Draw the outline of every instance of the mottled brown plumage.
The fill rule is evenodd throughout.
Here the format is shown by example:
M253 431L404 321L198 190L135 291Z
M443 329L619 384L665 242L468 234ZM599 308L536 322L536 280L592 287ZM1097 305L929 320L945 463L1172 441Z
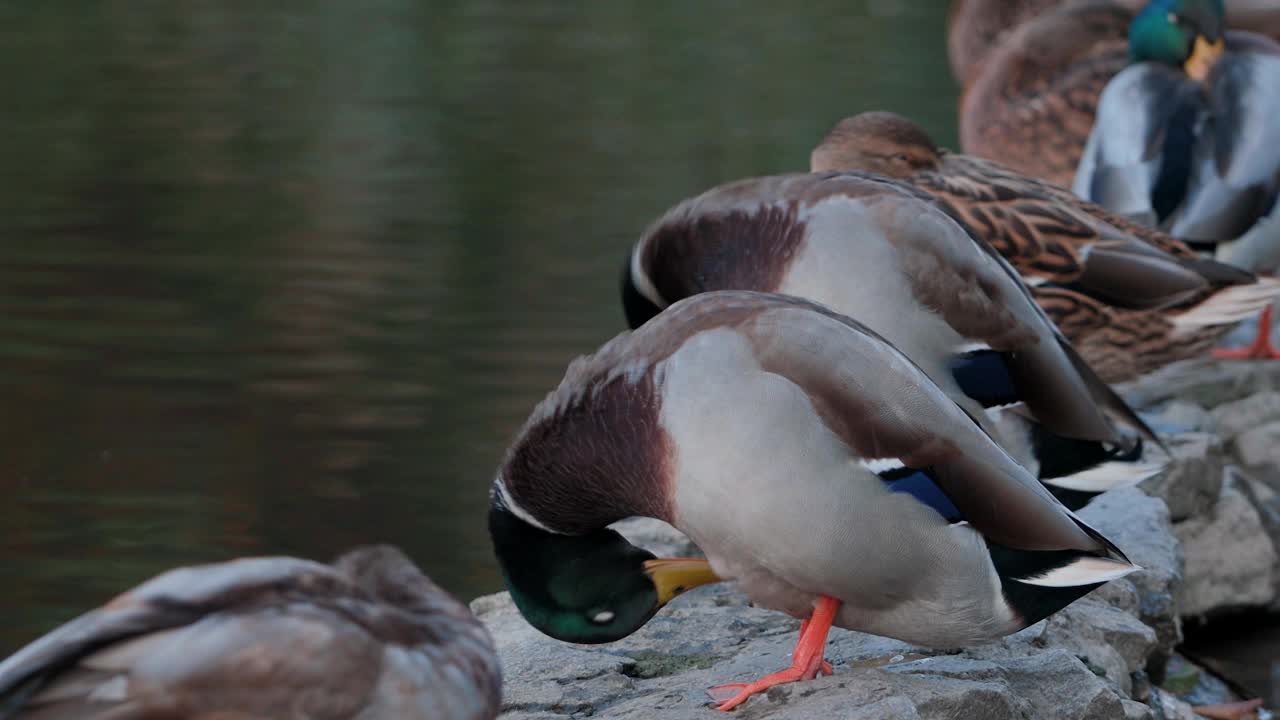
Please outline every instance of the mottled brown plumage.
M331 720L380 717L443 720L478 720L496 717L500 701L500 672L491 639L469 610L430 581L399 550L383 546L352 550L330 565L283 557L247 559L170 571L51 632L0 663L0 717L19 720L209 718L232 720L298 717Z
M1198 257L1186 244L1162 232L1132 222L1078 198L1066 190L987 161L938 149L922 129L900 115L876 112L843 119L814 151L810 165L815 172L838 169L871 171L900 179L936 198L950 215L992 244L1033 286L1039 303L1103 377L1114 382L1205 350L1240 319L1262 308L1277 291L1273 282L1259 280L1243 270ZM1118 351L1132 358L1130 362L1101 361Z

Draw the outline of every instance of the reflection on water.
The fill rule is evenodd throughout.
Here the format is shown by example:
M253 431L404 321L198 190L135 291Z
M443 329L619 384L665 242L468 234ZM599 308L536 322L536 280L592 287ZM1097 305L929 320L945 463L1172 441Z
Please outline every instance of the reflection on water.
M0 653L167 566L250 553L290 553L325 558L354 543L383 540L403 545L442 584L466 597L498 588L483 526L488 483L507 440L573 356L588 351L623 327L614 285L624 249L653 217L680 198L732 177L803 168L811 145L840 115L879 107L911 112L938 138L954 139L954 94L944 60L945 1L818 0L799 7L767 2L541 2L474 0L237 3L130 1L0 4L0 66L7 97L0 110L0 429L6 460L0 479L0 574L10 579L0 597Z

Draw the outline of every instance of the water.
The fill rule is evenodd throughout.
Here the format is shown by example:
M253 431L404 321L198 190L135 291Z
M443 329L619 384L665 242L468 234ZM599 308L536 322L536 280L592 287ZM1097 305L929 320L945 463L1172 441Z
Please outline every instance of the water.
M804 168L810 147L839 116L867 109L893 108L916 117L941 141L954 146L956 95L944 60L945 1L819 0L786 8L775 2L574 2L407 0L242 2L66 2L0 3L0 396L1 490L0 519L0 654L167 567L246 554L288 553L325 559L358 542L399 543L441 583L464 598L499 589L483 523L488 483L511 435L575 355L590 351L623 327L615 283L624 251L649 221L680 198L737 177Z

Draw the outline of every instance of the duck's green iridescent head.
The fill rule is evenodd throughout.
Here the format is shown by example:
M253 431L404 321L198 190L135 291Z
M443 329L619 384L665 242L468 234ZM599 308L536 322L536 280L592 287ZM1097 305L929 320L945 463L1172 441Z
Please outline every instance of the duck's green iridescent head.
M554 638L572 643L601 643L617 641L637 630L677 595L697 586L720 581L705 560L689 558L657 559L650 553L635 546L613 530L603 528L581 535L558 535L533 526L498 502L490 509L489 526L499 564L514 603L531 626Z
M1193 78L1202 79L1222 51L1225 9L1223 0L1152 0L1138 15L1130 26L1129 45L1131 59L1136 62L1154 62L1183 67Z

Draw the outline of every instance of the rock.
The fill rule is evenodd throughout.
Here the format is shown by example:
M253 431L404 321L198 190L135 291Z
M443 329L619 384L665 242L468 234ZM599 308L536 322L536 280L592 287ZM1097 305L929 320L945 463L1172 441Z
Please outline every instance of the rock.
M1210 412L1217 426L1217 433L1224 442L1229 441L1241 434L1269 423L1280 421L1280 392L1268 391L1248 396L1244 398L1217 406Z
M1272 465L1280 465L1280 420L1265 423L1242 432L1233 439L1232 446L1235 454L1245 466Z
M1259 513L1239 486L1239 480L1233 475L1224 482L1218 501L1209 513L1192 518L1175 526L1175 533L1182 543L1186 562L1186 580L1177 592L1179 607L1183 615L1207 614L1229 609L1266 606L1273 601L1275 592L1277 555L1274 543L1266 531Z
M1212 408L1261 392L1280 391L1280 364L1268 361L1254 362L1221 362L1205 356L1176 363L1129 382L1117 385L1115 389L1136 408L1147 408L1172 400L1191 403L1206 408Z
M1172 400L1163 403L1155 408L1148 408L1140 413L1142 417L1154 431L1162 435L1173 435L1198 432L1213 433L1216 429L1216 421L1211 413L1199 405L1179 400Z
M1145 569L1124 578L1137 590L1139 619L1155 631L1157 644L1149 662L1148 672L1158 681L1162 676L1164 661L1181 640L1181 625L1174 593L1183 576L1183 557L1170 522L1168 509L1162 500L1147 495L1135 488L1123 488L1108 492L1096 498L1079 513L1082 518L1109 538L1133 561Z
M1050 618L1041 639L1052 644L1069 650L1088 665L1101 670L1109 681L1127 694L1132 694L1131 674L1146 667L1147 660L1158 643L1156 632L1133 615L1092 597L1085 597Z
M1220 491L1226 460L1221 443L1214 435L1196 432L1165 437L1173 457L1162 472L1142 482L1140 486L1147 494L1162 498L1166 502L1171 520L1178 522L1204 511L1215 503Z
M836 629L832 633L827 656L836 668L835 676L777 688L749 702L734 715L743 718L867 718L873 720L976 718L1004 719L1049 718L1094 720L1144 717L1124 695L1123 683L1111 682L1113 670L1141 665L1141 648L1155 644L1153 631L1103 601L1088 598L1066 612L998 642L954 654L918 649L894 640ZM799 623L783 614L751 607L731 585L698 588L671 604L641 630L618 643L596 646L568 645L543 636L523 621L505 593L476 599L471 606L496 639L506 678L504 717L515 719L599 715L612 718L707 719L705 688L721 683L749 681L788 664Z
M1192 706L1231 703L1241 699L1221 680L1212 673L1201 668L1179 654L1175 654L1170 660L1166 681L1163 689L1174 694L1181 700Z

